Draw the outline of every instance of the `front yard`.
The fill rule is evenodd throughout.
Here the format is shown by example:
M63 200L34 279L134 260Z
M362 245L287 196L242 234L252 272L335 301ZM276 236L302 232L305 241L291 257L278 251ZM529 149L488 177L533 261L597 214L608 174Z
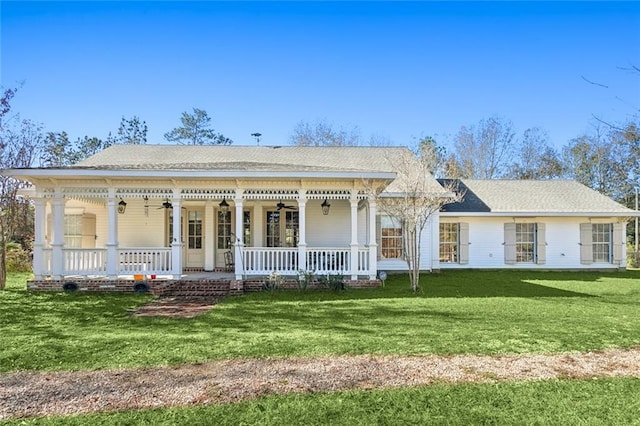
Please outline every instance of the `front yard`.
M341 292L278 292L229 297L207 314L191 319L141 318L128 316L128 312L148 300L148 296L109 294L28 293L24 289L25 276L12 276L9 288L0 294L0 371L31 370L70 370L182 364L227 358L309 356L340 354L456 354L548 353L638 346L640 340L640 271L613 273L523 272L496 272L458 271L423 276L422 291L417 297L409 291L406 275L390 276L385 288L373 290L352 290Z
M640 341L640 270L617 273L575 272L458 271L424 276L420 295L411 294L406 276L391 276L383 289L300 293L293 291L251 294L226 299L207 314L189 319L131 317L128 313L151 298L147 296L112 294L50 293L29 293L24 290L27 275L12 275L8 290L0 292L0 373L21 370L91 370L188 364L223 359L382 354L400 355L453 354L486 354L490 355L595 351L610 348L638 348ZM36 424L204 424L212 421L218 424L450 424L486 423L517 424L527 423L550 424L584 423L631 424L637 421L640 378L570 379L479 384L438 384L429 386L291 395L273 395L235 404L220 404L34 419Z

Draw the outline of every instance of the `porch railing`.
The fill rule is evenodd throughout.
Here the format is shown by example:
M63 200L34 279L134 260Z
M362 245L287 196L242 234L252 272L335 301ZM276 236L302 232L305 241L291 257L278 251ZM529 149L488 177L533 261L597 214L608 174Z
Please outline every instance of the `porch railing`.
M314 270L318 274L342 274L342 275L350 273L350 249L338 248L309 248L307 251L307 270Z
M171 273L172 264L171 257L171 248L123 248L117 250L118 260L118 274L167 274Z
M65 275L103 275L106 271L106 249L99 249L93 248L89 249L75 248L63 248L64 269L63 270Z
M358 253L358 275L364 275L369 274L369 248L359 248Z
M261 274L267 275L275 271L284 274L297 274L298 270L298 248L248 247L243 249L243 267L245 273L258 275Z
M267 275L275 271L281 274L290 275L296 275L299 270L298 256L300 251L296 248L248 247L243 249L243 264L244 272L249 275ZM350 248L306 248L306 270L314 270L316 274L340 274L345 275L350 273ZM359 260L359 272L366 273L368 264L367 252L363 250L358 256Z

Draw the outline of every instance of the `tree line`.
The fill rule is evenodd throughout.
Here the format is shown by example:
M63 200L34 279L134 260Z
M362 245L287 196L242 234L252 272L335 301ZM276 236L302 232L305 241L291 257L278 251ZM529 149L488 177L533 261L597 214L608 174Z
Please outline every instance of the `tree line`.
M640 187L640 121L632 119L613 125L596 120L591 130L572 139L558 150L553 146L547 131L539 127L531 127L518 135L511 120L498 116L493 116L468 125L463 125L453 137L451 151L430 136L419 138L414 149L420 159L427 164L427 169L437 178L494 179L568 179L575 180L630 207L634 206L635 188ZM324 120L313 123L301 122L295 127L289 142L298 146L329 146L392 145L392 141L373 137L365 139L356 127L351 128L335 127Z

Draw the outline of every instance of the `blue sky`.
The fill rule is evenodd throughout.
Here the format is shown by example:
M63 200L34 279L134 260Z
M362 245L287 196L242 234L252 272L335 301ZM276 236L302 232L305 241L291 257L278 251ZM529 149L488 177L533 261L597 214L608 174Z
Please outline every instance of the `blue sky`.
M1 2L1 83L6 87L25 81L13 104L22 117L41 122L47 131L67 131L73 139L86 135L103 137L116 130L122 117L140 116L149 125L148 143L164 143L163 134L178 125L181 113L199 106L213 117L213 127L240 144L254 144L251 132L263 133L261 144L286 144L297 122L325 120L337 126L358 126L365 139L374 134L403 145L413 144L413 138L431 134L446 144L459 128L495 114L511 119L519 132L536 125L547 129L556 147L590 129L593 114L611 121L625 120L640 109L640 78L618 67L640 66L640 2L507 3L365 2L344 3L332 2L93 2ZM608 89L587 83L582 77L606 85Z

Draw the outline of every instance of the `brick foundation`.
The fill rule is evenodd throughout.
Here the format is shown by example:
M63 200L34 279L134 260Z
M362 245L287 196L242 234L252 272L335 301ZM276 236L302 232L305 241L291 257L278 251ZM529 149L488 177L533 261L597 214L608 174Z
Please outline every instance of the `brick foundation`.
M235 295L250 292L263 291L265 279L231 280L224 279L210 280L205 279L197 280L146 280L142 281L128 280L84 279L67 279L65 280L35 280L27 282L27 290L32 291L63 291L65 284L74 283L77 287L77 291L98 292L113 292L132 293L138 290L147 289L149 293L158 296L202 297L213 296L223 297L229 294ZM345 280L345 287L350 288L376 288L381 286L381 280ZM285 290L297 290L297 284L295 280L285 280L281 287ZM309 283L308 289L315 289L324 288L318 282Z

